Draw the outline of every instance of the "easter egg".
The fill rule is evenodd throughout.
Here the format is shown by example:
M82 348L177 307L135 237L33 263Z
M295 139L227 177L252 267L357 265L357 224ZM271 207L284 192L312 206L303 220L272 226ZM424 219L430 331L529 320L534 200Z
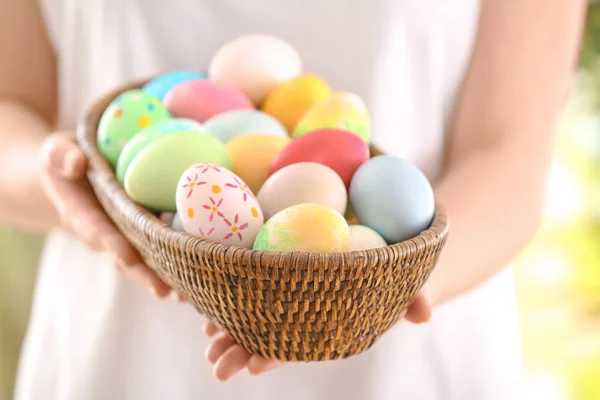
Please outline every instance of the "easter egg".
M231 168L231 159L223 143L209 134L197 132L180 132L158 138L138 153L131 163L125 175L124 185L127 193L132 199L142 205L152 209L164 211L176 211L175 194L178 182L183 172L193 164L205 162L219 164L226 168Z
M375 231L367 226L359 225L350 225L350 240L349 251L365 250L377 248L386 247L387 245L386 241Z
M253 246L255 250L278 252L292 252L296 251L316 253L329 253L347 251L350 241L350 232L346 221L340 213L329 207L319 204L305 203L289 207L279 212L269 219L259 231Z
M232 169L240 178L246 182L253 193L257 193L269 176L270 170L273 160L277 155L291 140L289 137L282 137L260 134L250 134L237 137L226 144L226 147L232 159Z
M109 163L110 165L114 167L122 150L130 139L141 130L151 125L171 118L168 112L158 99L140 90L135 89L125 92L115 99L107 108L104 112L99 122L97 134L97 140L98 150Z
M369 143L370 137L370 117L366 106L363 100L356 94L349 92L338 92L316 103L306 111L296 126L292 136L297 137L314 130L325 128L337 128L352 132L358 135L367 143Z
M178 70L177 71L173 71L161 75L147 83L142 89L145 92L157 98L162 101L167 93L176 86L187 81L197 79L206 79L206 74L201 72L185 70Z
M204 132L203 125L193 120L185 119L179 119L175 118L162 121L142 130L130 139L123 149L119 156L116 168L116 175L119 182L123 184L127 169L137 154L144 148L158 138L170 134L180 132Z
M257 105L262 103L269 92L284 82L301 73L302 65L300 57L296 51L290 44L279 38L264 34L253 34L239 37L225 44L215 55L211 61L208 72L209 78L215 82L234 86L242 91Z
M363 140L356 135L347 131L336 129L321 129L303 135L291 141L274 159L271 169L271 174L288 165L300 162L316 162L327 166L334 170L342 179L345 185L349 187L350 181L354 173L359 166L369 159L369 149Z
M221 140L225 143L239 136L250 134L262 134L283 137L288 137L288 133L281 123L271 116L259 110L235 110L216 115L205 122L205 127L207 131Z
M303 162L286 166L269 177L257 194L257 198L262 207L266 220L278 212L293 205L305 203L312 203L321 204L332 208L341 214L345 212L347 204L347 193L345 185L337 173L325 165L311 162Z
M179 231L185 231L185 230L182 224L181 219L178 213L175 213L173 218L171 224L172 229Z
M375 230L389 243L397 243L414 237L430 226L434 215L435 204L433 190L426 176L415 166L409 162L398 157L385 155L373 157L357 170L352 180L349 193L353 208L361 223Z
M317 102L326 98L331 95L331 90L328 84L318 76L310 74L304 74L289 80L271 91L265 100L262 106L262 110L276 118L284 125L288 132L293 132L298 122L308 109Z
M174 117L193 119L200 122L204 122L216 115L229 111L241 109L250 109L254 108L251 102L242 92L235 88L216 84L208 80L200 80L197 79L184 82L176 86L165 95L164 102L165 106Z
M224 244L247 248L251 248L258 232L264 223L264 219L261 208L254 195L241 178L229 170L218 165L207 163L202 163L191 166L183 173L178 183L176 192L177 214L185 231L189 234L208 240Z

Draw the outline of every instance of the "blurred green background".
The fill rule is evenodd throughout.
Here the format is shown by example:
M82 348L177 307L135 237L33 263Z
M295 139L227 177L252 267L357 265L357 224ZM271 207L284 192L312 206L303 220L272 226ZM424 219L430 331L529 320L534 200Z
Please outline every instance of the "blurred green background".
M591 1L580 67L575 80L575 87L559 128L555 160L548 181L548 197L545 222L533 242L513 263L519 289L528 380L528 399L559 400L600 400L600 4ZM11 399L19 349L27 323L38 260L43 238L0 226L0 399Z

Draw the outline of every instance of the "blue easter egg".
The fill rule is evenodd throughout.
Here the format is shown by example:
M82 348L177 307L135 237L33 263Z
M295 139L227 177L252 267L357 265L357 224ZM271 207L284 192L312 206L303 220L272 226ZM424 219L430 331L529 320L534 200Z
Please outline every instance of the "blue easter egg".
M185 230L183 226L180 218L178 213L175 213L174 217L171 223L171 227L175 230L178 231L185 232Z
M151 95L163 101L167 93L174 87L186 81L197 79L206 79L207 75L201 72L184 70L179 70L164 74L156 78L145 85L142 90Z
M284 126L276 119L263 111L250 109L234 110L219 114L205 121L204 126L207 132L218 138L225 143L239 136L250 134L261 134L272 135L282 137L288 137L288 134Z
M435 207L434 193L430 183L422 171L409 162L398 157L385 155L373 157L358 168L351 181L349 193L354 212L362 224L367 226L379 233L389 244L396 243L413 238L430 226L434 215Z

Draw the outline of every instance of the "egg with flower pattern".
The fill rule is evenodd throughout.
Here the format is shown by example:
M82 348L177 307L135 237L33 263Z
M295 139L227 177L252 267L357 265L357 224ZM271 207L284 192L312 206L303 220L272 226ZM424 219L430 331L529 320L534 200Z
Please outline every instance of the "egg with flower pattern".
M264 223L263 213L255 196L242 179L229 170L216 164L206 163L201 163L193 165L184 172L179 181L176 193L177 212L182 226L187 233L207 240L245 248L251 248L258 232Z
M103 114L98 125L97 142L99 151L111 166L115 167L120 154L125 146L131 138L143 129L157 123L171 118L170 114L158 99L138 89L134 89L125 92L115 99L107 108Z

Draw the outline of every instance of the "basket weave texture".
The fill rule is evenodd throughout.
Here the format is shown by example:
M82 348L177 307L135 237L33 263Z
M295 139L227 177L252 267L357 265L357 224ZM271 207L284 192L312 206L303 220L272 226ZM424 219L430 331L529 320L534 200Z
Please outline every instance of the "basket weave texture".
M268 358L289 361L323 361L349 357L367 350L378 338L403 317L409 305L430 275L446 240L449 224L443 209L438 205L432 226L413 239L379 249L327 254L259 252L205 241L173 230L149 211L130 200L96 147L96 134L101 115L113 99L126 90L141 87L141 83L120 88L97 101L82 118L78 127L78 142L90 160L88 177L100 203L113 221L139 251L149 266L202 314L216 322L244 349ZM371 148L372 156L380 153Z

